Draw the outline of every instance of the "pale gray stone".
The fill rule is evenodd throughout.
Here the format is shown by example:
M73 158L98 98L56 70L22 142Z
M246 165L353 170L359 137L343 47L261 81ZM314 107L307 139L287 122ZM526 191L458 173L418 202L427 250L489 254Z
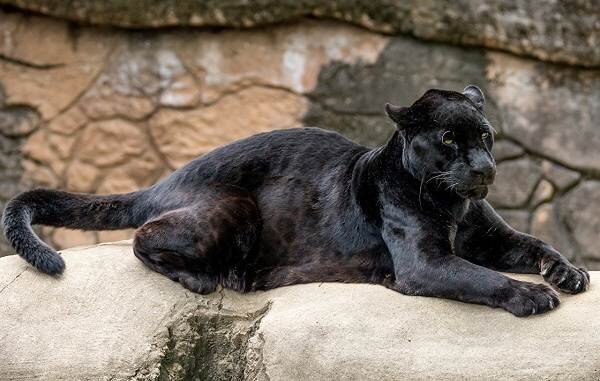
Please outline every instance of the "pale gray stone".
M576 255L575 250L567 234L565 227L561 225L555 206L550 203L546 203L539 206L533 213L531 223L531 234L536 237L549 244L568 258L568 259L573 260Z
M598 126L600 115L600 71L563 67L526 60L500 53L488 53L489 63L487 70L489 95L498 107L503 124L497 126L501 133L517 141L531 152L543 157L549 157L570 167L586 170L600 171L600 130Z
M492 153L497 163L505 160L514 159L524 154L524 149L520 146L514 143L507 140L499 140L494 143L493 149Z
M571 191L558 203L561 219L565 221L569 230L573 236L584 258L594 259L596 260L600 259L600 250L598 246L598 238L600 230L600 181L586 181L579 185Z
M530 203L532 206L536 206L543 202L551 200L554 194L554 188L552 184L548 181L543 178L538 184L532 196Z
M496 207L516 207L525 206L541 176L541 170L539 165L535 162L525 158L500 163L497 167L497 175L494 183L489 190L488 200Z
M530 229L529 226L529 220L530 216L528 211L520 210L497 210L498 214L513 228L521 232L528 233Z
M581 174L575 171L573 171L564 167L553 163L545 159L541 164L543 176L550 181L561 190L569 187L576 183L581 177Z

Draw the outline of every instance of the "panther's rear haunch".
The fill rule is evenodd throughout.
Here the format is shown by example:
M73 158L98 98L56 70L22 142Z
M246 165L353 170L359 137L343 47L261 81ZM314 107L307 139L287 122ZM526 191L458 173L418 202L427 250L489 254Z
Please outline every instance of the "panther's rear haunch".
M100 196L43 189L37 189L20 194L9 202L5 209L2 220L6 237L17 253L29 263L41 271L48 274L59 274L64 270L65 264L60 255L37 237L31 226L33 224L88 230L105 230L130 228L139 226L144 220L144 211L134 206L141 192L119 195Z
M576 267L548 244L508 226L484 198L495 179L496 168L492 153L494 130L484 114L485 97L478 87L470 85L461 92L431 89L409 106L386 105L387 114L396 127L393 135L385 145L371 150L336 133L316 128L299 128L262 133L223 146L195 159L148 189L128 194L100 196L39 189L20 194L8 203L3 218L6 237L18 254L38 269L49 274L59 274L66 268L61 256L37 237L30 226L36 224L91 230L137 228L132 251L148 267L198 293L212 293L219 285L241 291L259 290L300 283L327 281L377 283L404 294L441 297L502 308L518 316L542 313L559 305L558 293L547 285L522 282L507 277L496 270L541 274L550 285L563 292L578 293L588 289L589 273Z

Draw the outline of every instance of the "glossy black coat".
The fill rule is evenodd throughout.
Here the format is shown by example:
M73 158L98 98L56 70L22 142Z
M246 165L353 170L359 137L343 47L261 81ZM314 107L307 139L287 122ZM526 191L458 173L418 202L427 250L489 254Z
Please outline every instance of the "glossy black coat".
M264 133L226 145L196 159L148 189L124 195L96 196L41 189L23 193L8 203L3 218L5 234L17 252L37 269L53 275L62 272L65 264L59 254L39 240L30 227L31 223L90 230L137 228L133 251L146 265L198 293L212 292L219 284L242 291L266 289L298 283L332 281L378 283L405 294L435 296L500 307L520 316L543 312L558 306L558 294L548 286L513 280L494 270L540 273L559 290L576 293L585 290L589 282L587 271L573 267L563 256L539 240L510 228L483 198L496 172L491 152L492 130L483 113L483 94L473 85L461 93L432 89L410 107L386 106L387 113L399 128L386 145L372 150L353 142L336 133L316 128L301 128Z

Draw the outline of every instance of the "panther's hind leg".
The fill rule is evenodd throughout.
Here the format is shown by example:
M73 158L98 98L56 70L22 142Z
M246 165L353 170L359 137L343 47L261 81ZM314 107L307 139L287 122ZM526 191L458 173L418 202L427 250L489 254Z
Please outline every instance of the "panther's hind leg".
M214 292L221 280L229 276L232 271L240 269L252 262L252 250L257 239L260 226L260 219L257 207L251 196L242 191L229 189L207 190L192 206L167 212L147 222L136 231L134 242L134 254L149 268L166 276L194 292L202 294ZM242 279L237 289L244 290L246 279Z

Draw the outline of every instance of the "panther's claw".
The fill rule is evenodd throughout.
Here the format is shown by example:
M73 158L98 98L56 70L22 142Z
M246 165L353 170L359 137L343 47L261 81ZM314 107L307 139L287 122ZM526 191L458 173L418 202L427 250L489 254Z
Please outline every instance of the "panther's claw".
M561 291L574 294L582 292L588 289L590 280L588 272L582 268L578 268L561 258L546 258L541 265L541 274L546 281Z

